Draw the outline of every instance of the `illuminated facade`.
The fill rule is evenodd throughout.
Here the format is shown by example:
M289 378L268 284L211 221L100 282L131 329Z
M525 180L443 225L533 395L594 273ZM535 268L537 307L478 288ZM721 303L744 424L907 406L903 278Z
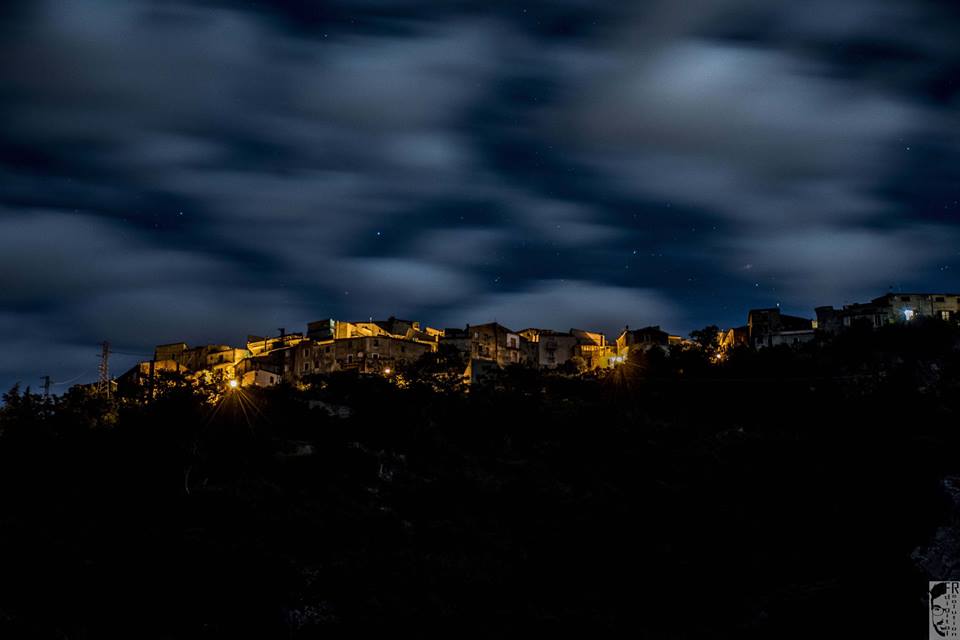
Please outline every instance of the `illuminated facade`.
M658 326L650 326L641 329L631 330L627 327L616 339L616 353L618 358L627 359L631 353L638 350L645 351L654 348L669 349L670 335Z
M529 359L540 368L555 368L569 362L573 362L582 370L611 367L615 362L616 348L608 343L603 333L572 329L565 333L543 329L530 328L519 332L531 349L532 354Z
M191 376L203 375L214 378L231 379L236 375L236 367L252 353L247 349L237 348L227 345L206 345L191 348L183 342L156 346L152 366L154 371L164 371L181 372Z
M285 379L292 381L306 376L337 371L353 371L389 375L399 366L415 362L424 355L437 349L435 344L399 338L386 334L367 336L318 341L309 340L297 345L293 350L293 369Z

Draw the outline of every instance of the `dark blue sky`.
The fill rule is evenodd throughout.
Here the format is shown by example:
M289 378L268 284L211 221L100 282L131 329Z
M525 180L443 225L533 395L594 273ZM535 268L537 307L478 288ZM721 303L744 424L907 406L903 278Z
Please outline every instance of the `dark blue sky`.
M95 376L97 342L108 338L120 351L149 353L156 342L243 342L246 334L301 329L306 321L330 316L351 319L396 314L443 327L496 319L507 325L615 329L655 323L680 333L709 323L740 325L749 307L780 305L788 311L812 316L812 306L864 300L894 289L957 290L960 163L960 7L956 2L853 0L677 2L436 2L365 0L323 2L30 0L0 7L0 329L0 384ZM115 371L136 358L117 355Z

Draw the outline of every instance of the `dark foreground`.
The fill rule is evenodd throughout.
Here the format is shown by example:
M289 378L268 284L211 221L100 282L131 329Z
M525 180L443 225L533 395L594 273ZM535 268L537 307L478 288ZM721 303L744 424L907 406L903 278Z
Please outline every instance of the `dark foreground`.
M214 407L199 390L169 382L151 403L101 401L78 389L57 402L10 392L0 420L0 638L130 638L543 637L758 638L925 637L927 578L956 578L958 541L948 479L960 471L959 378L954 331L938 327L850 336L839 344L806 353L737 354L723 366L710 366L696 352L632 362L611 377L578 379L508 371L502 382L467 394L433 389L426 379L403 388L383 379L334 376L303 392L284 388L228 394ZM350 418L335 418L307 401L321 398L353 408Z

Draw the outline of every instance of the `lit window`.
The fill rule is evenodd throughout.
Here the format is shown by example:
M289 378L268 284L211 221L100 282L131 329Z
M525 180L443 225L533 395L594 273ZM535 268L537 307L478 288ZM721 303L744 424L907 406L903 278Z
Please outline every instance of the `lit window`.
M949 321L950 320L951 312L949 311L941 311L941 319L945 321Z

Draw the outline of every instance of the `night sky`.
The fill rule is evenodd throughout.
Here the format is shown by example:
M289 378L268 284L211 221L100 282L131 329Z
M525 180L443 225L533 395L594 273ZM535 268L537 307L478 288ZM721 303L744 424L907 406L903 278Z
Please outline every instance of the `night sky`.
M657 323L679 334L709 324L742 325L749 307L775 306L810 317L814 306L866 300L891 290L957 290L960 249L960 3L868 0L624 2L565 0L547 2L342 0L325 2L9 0L0 3L0 349L0 383L39 386L41 374L63 381L95 379L99 340L114 343L113 373L119 373L160 342L243 343L247 335L303 330L307 320L407 316L440 327L497 320L511 327L616 329Z

